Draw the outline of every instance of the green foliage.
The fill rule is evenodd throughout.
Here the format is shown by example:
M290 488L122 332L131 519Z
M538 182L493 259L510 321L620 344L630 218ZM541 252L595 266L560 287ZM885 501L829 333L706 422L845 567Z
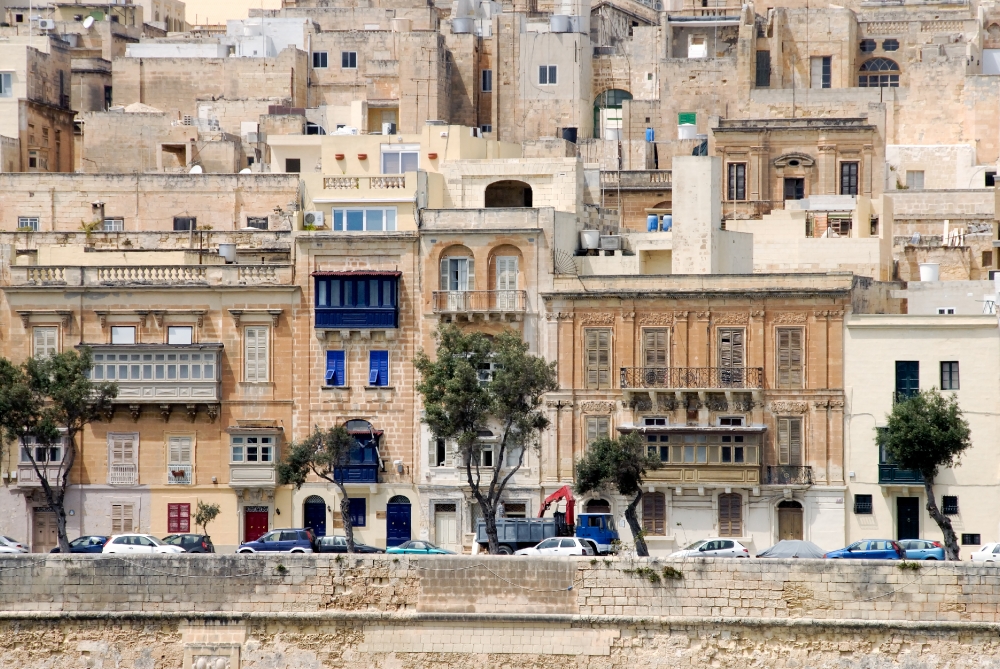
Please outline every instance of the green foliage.
M207 534L207 524L215 520L220 512L220 506L214 503L208 504L199 499L197 502L196 512L194 517L195 527L202 527L202 532Z
M913 571L915 572L920 570L922 565L918 562L904 560L899 563L898 566L899 569L905 571Z
M284 576L288 571L287 567L286 567L281 563L280 563L276 565L275 570L279 575Z
M663 567L662 574L664 579L670 580L683 579L683 573L675 568L669 566Z
M944 396L936 389L921 392L903 401L896 403L888 417L888 425L884 435L884 445L896 464L901 468L917 470L928 480L933 480L940 469L957 466L964 451L971 446L969 425L963 416L955 395Z

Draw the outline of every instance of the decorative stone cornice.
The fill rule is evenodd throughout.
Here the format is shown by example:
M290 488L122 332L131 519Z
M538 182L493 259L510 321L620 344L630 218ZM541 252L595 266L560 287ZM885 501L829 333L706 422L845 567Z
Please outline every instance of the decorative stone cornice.
M615 317L614 313L608 312L602 313L586 313L581 316L581 324L585 326L590 325L601 325L610 326L615 324Z
M749 312L723 312L714 315L712 319L713 324L720 325L746 325L749 321Z
M798 312L784 312L776 313L772 318L772 323L779 325L797 325L806 324L809 314L803 311Z
M581 410L585 413L599 413L608 414L614 412L615 408L615 402L611 401L588 401L581 403Z
M657 313L652 313L642 314L639 318L639 326L669 326L674 324L674 313L670 312L659 312Z
M774 414L805 414L808 410L808 402L804 401L772 401L770 404L770 411Z

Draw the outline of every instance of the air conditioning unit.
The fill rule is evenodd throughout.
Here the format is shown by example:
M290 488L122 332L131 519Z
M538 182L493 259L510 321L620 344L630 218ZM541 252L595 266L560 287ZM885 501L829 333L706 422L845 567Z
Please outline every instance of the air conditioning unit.
M600 250L621 250L622 246L622 237L619 235L602 235L600 239Z
M303 219L304 225L319 228L324 228L324 212L320 211L305 211Z
M395 135L397 131L395 123L387 122L382 124L382 135Z
M38 21L38 25L41 30L53 30L56 28L56 24L54 20L50 19L42 19Z

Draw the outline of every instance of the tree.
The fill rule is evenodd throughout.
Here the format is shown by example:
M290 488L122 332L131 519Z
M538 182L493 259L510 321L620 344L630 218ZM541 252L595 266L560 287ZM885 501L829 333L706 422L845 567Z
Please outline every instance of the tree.
M359 447L357 440L342 426L321 430L317 427L311 435L302 441L293 443L277 468L280 484L293 484L299 490L310 472L322 479L337 485L341 493L340 510L346 537L348 553L355 553L355 547L350 512L350 503L344 483L343 469L350 464L351 451Z
M199 499L197 503L196 513L194 517L195 527L202 527L202 533L207 535L207 524L215 520L220 512L220 506L214 503L208 504Z
M944 396L936 389L923 391L895 404L887 417L888 425L883 434L883 445L895 464L901 468L919 471L923 477L927 500L926 507L931 517L939 526L943 534L947 560L959 560L959 546L951 521L938 509L933 488L935 478L941 468L951 468L959 465L961 456L971 445L969 424L964 418L955 395Z
M624 513L635 541L637 556L648 556L648 549L644 540L644 534L636 511L643 495L642 488L645 471L659 468L660 461L647 455L644 445L639 434L634 432L616 439L609 437L599 438L589 445L583 457L576 464L576 490L579 495L614 490L620 495L632 498Z
M76 437L88 424L98 421L112 409L112 401L118 394L117 384L106 382L94 383L88 377L92 364L91 351L86 347L79 352L70 351L38 359L30 358L20 366L0 357L0 426L8 439L15 442L32 466L42 488L48 506L56 515L59 546L62 553L70 553L66 525L65 498L76 455Z
M422 351L417 353L415 365L421 377L416 387L424 400L425 420L435 438L454 443L469 486L482 511L491 555L500 552L496 524L497 507L509 482L523 464L526 450L537 446L538 437L550 422L539 409L544 394L558 389L555 365L529 353L527 345L516 332L507 330L491 338L478 332L465 333L451 324L439 329L436 334L436 357L434 361ZM499 429L495 441L483 442L483 434Z

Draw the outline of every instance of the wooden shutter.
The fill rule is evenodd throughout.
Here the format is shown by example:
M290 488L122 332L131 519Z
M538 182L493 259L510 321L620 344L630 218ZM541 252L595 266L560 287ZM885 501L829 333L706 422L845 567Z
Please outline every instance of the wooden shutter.
M735 367L739 368L744 367L745 361L744 332L743 328L719 328L719 367Z
M169 464L191 464L191 451L192 439L189 437L171 437L168 442L169 446Z
M467 275L464 287L460 285L460 290L470 291L475 290L475 277L474 258L467 258L466 266L467 270Z
M112 534L119 534L134 532L134 504L112 504L111 521L112 526L111 531Z
M496 258L496 290L501 291L510 291L517 290L518 286L518 257L513 257L501 256Z
M56 346L57 327L38 327L33 330L34 343L33 341L33 357L39 359L51 356L57 353Z
M610 417L604 416L591 416L586 418L587 438L586 442L588 446L595 441L600 438L609 436L610 432Z
M446 257L440 260L440 285L439 289L443 291L449 291L449 259Z
M720 495L718 499L719 505L719 536L726 537L739 537L742 533L742 498L740 494L736 493Z
M245 331L245 382L266 382L268 378L268 327L247 327Z
M789 460L789 423L791 419L783 418L778 418L778 465L787 465Z
M644 357L644 367L663 368L667 366L667 329L647 329L643 331Z
M647 534L656 535L665 535L665 497L663 493L645 493L642 498L643 529Z
M185 533L190 532L190 504L186 503L170 503L168 506L168 533Z
M586 382L589 389L610 388L610 342L611 334L610 330L585 330L586 363Z
M135 438L131 435L111 435L111 452L113 464L131 464L135 462Z
M777 384L779 388L801 388L803 384L803 330L799 328L778 328L776 332L777 346Z
M802 418L778 418L778 465L802 466Z
M327 366L325 379L328 386L346 386L346 351L340 350L327 351Z

